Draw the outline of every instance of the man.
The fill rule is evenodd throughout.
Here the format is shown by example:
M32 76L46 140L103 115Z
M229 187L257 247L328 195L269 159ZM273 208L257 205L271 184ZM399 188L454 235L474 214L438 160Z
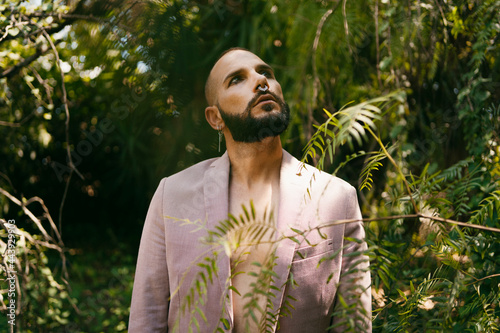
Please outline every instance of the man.
M350 326L357 332L371 332L370 274L366 257L358 252L367 249L355 189L343 181L300 162L282 149L279 134L286 129L289 119L289 109L283 98L283 93L271 67L247 50L237 48L226 51L213 66L206 85L206 97L208 104L204 114L210 126L224 134L227 151L222 157L201 162L181 172L162 180L153 198L147 215L140 246L132 299L129 332L199 331L204 332L311 332L344 331ZM356 222L340 224L331 223L340 220L352 220Z

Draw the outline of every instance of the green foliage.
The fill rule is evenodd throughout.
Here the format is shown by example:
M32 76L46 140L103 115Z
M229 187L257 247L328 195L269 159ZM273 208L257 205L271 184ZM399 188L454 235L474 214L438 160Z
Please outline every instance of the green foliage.
M25 240L19 248L19 264L31 269L19 279L23 297L19 326L36 331L54 331L67 324L79 331L125 331L134 263L99 257L113 269L86 270L93 262L92 250L97 243L118 246L133 259L148 201L159 179L216 154L217 135L204 123L203 81L219 53L230 46L246 46L274 67L292 114L291 125L282 138L286 149L325 170L358 184L364 217L383 220L366 224L374 290L374 331L496 331L499 325L498 260L498 233L450 225L444 219L499 229L500 169L500 42L500 2L496 0L342 1L277 0L271 1L92 1L55 2L45 0L38 2L11 1L0 4L0 187L16 198L43 197L46 207L33 209L52 240L2 191L0 216L15 217ZM260 241L268 227L247 225L256 218L250 210L243 217L229 217L206 241L225 246L224 251L235 251L245 236ZM69 248L84 248L85 266L67 267L55 246L64 248L55 235L61 231ZM213 261L201 261L196 278L206 282L193 286L192 310L204 294L204 286L217 272ZM48 210L60 226L48 228ZM63 281L66 267L73 290ZM196 310L198 322L202 326L204 317ZM118 281L109 285L98 279ZM293 299L284 301L292 309Z
M374 331L497 331L500 318L498 298L498 230L499 224L498 189L500 185L498 174L498 114L494 105L480 113L494 94L481 75L492 75L487 66L493 64L492 53L498 54L498 48L491 46L493 38L498 38L497 24L482 31L471 29L465 31L476 39L471 57L463 66L469 70L462 75L468 82L461 91L456 91L457 99L449 101L447 105L457 105L462 115L457 118L447 117L453 129L463 131L470 156L457 161L445 169L439 157L432 165L426 161L437 152L447 152L436 148L428 139L421 140L410 131L399 125L389 132L385 129L395 122L394 115L405 115L406 111L394 113L386 112L381 118L379 109L375 109L365 116L374 120L371 124L359 119L356 125L350 124L352 131L344 127L356 118L355 106L350 106L351 111L334 117L328 112L328 118L309 141L306 152L320 168L330 168L324 163L326 155L330 157L330 163L336 165L331 153L339 150L344 142L356 142L362 147L360 136L366 141L373 140L381 150L352 152L335 170L336 175L359 157L365 157L364 166L360 174L360 189L372 192L364 196L370 216L378 220L388 219L383 222L371 222L368 229L374 296ZM470 4L468 10L473 10L471 17L486 15L473 23L479 27L498 13L498 2ZM453 228L446 224L454 219L496 228L489 231ZM430 127L431 137L441 143L446 142ZM448 46L446 38L435 52L443 52L443 45ZM417 91L408 90L408 99L415 98ZM466 8L462 5L453 9L454 15ZM374 181L373 171L385 174ZM460 123L466 113L469 117L463 127ZM432 67L431 76L437 75L437 67ZM345 135L338 140L339 130L344 130ZM407 39L403 28L401 39ZM406 142L411 137L416 143ZM383 165L383 161L389 161L390 165Z
M363 124L380 144L381 150L361 154L366 156L366 167L360 174L362 187L370 191L369 180L371 170L379 168L385 158L391 161L398 177L392 182L391 195L384 198L384 205L391 208L388 214L398 215L396 221L389 215L381 225L372 222L368 230L372 271L377 273L372 277L376 303L374 327L383 331L420 331L433 330L440 331L479 328L479 330L496 331L499 323L498 302L499 286L497 282L499 277L498 246L500 234L498 198L498 189L482 200L470 200L472 194L477 197L479 191L489 191L500 186L498 178L492 179L488 169L479 167L470 161L462 161L444 171L428 175L428 164L419 178L405 174L392 156L397 146L389 150L385 148L379 138L372 130L377 130L377 121L367 127L361 119L357 125ZM321 148L321 161L329 147L319 145L334 144L337 132L346 121L331 118L327 121L339 129L326 131L321 126L309 144ZM460 230L429 222L433 220L454 223L439 216L449 218L470 217L469 225L479 224L497 227L486 234L469 229ZM403 208L410 197L420 221L419 229L405 228L404 221L416 217L412 214L403 216L407 210ZM318 133L324 134L332 140L318 140ZM355 139L360 133L346 130ZM430 268L434 272L426 278L424 273ZM343 116L349 120L354 117L346 112ZM368 139L368 131L362 136ZM425 265L418 267L422 259ZM376 114L367 116L373 119ZM477 211L471 211L475 205ZM482 295L477 289L483 289ZM461 304L468 304L465 309ZM347 137L342 142L348 142Z
M126 254L126 245L124 244L111 249L101 246L89 254L81 250L71 255L71 296L76 300L78 309L71 312L72 321L63 327L69 332L81 331L88 332L98 331L103 332L123 332L127 331L129 313L133 282L133 273L135 269L135 256Z
M28 200L23 198L21 202L0 187L1 193L15 204L21 206L23 214L18 215L22 218L6 220L0 219L2 226L0 233L0 250L2 254L1 273L3 277L2 291L0 295L1 308L8 320L2 320L2 327L6 332L9 326L18 330L47 331L59 329L68 325L72 307L76 301L69 296L70 289L67 280L68 274L64 265L67 260L64 251L64 245L43 202L38 197ZM34 201L38 202L46 212L45 219L51 222L49 231L54 237L49 235L42 223L27 206ZM24 217L28 217L33 225L33 232L18 227L18 223L22 221ZM50 252L56 252L56 257L49 261ZM58 263L57 267L53 263Z
M499 220L498 212L500 211L500 190L496 190L489 196L485 198L480 202L478 210L474 211L471 217L470 222L474 224L484 224L488 225L493 226L495 225L495 221Z
M362 184L361 182L360 190L366 189L371 190L373 181L372 174L375 169L377 172L382 165L381 161L387 157L382 150L378 152L374 152L371 157L367 159L366 165L361 173Z

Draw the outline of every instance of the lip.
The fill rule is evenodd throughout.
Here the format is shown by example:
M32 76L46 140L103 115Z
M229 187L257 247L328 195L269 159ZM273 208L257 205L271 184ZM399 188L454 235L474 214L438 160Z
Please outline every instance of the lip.
M256 106L261 103L270 102L275 102L276 104L276 101L272 95L268 94L263 94L265 95L260 96L255 103L254 106Z

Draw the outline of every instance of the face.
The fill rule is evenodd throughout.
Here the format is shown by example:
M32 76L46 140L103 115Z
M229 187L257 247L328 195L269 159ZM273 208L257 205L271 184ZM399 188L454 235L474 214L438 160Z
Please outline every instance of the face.
M216 64L211 72L215 103L226 125L235 141L244 142L256 142L268 137L273 137L282 133L286 128L289 122L289 109L283 98L281 87L275 77L272 68L251 52L240 50L235 50L224 55Z
M276 95L272 94L274 98L279 104L279 113L271 112L272 103L265 103L262 107L268 114L258 117L252 115L252 107L257 101L262 96L267 93L256 94L254 98L250 101L244 113L240 115L231 114L225 111L218 105L221 116L235 141L248 143L255 142L259 142L268 137L274 137L281 134L288 126L290 113L288 105Z

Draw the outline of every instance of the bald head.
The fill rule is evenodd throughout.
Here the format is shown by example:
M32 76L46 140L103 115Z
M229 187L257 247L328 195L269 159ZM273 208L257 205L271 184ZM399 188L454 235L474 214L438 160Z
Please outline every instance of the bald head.
M212 71L211 71L207 79L205 86L205 97L208 105L211 106L216 104L215 91L215 87L214 80L212 75Z
M233 52L247 52L253 54L252 52L244 48L238 47L234 47L225 51L221 54L216 62L212 68L206 82L205 87L205 95L208 106L214 106L217 102L217 83L218 81L216 77L216 68L221 66L220 62L224 63L223 60L226 56Z

